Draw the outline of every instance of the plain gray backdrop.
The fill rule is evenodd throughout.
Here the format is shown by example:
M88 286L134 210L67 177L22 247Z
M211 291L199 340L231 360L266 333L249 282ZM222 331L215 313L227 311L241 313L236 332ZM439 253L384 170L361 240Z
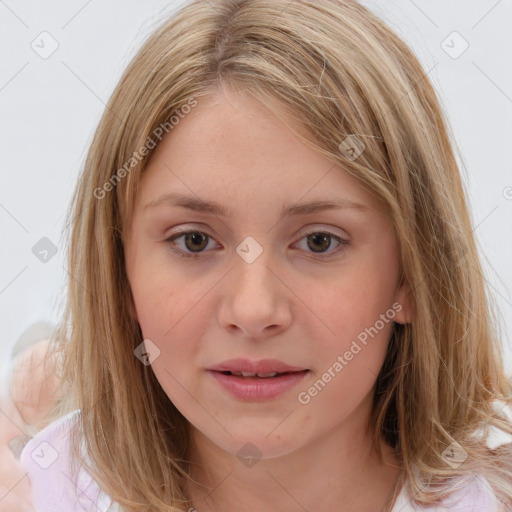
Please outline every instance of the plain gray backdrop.
M0 0L0 225L2 240L0 255L0 303L1 319L0 362L6 359L19 336L32 324L39 321L56 322L67 276L62 231L72 190L103 109L124 68L157 23L183 2L118 0L17 1ZM387 22L414 50L437 91L448 118L459 153L461 168L471 207L474 230L480 247L490 291L498 307L508 374L512 374L512 156L511 152L512 104L512 2L508 0L383 0L362 2Z

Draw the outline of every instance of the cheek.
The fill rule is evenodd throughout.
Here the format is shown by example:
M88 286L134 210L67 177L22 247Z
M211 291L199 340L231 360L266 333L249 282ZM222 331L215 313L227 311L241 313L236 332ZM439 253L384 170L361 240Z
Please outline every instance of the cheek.
M333 339L344 339L356 337L359 333L372 326L392 307L394 298L393 282L382 273L372 271L372 267L362 268L360 272L353 272L348 276L340 278L337 282L331 280L331 285L327 288L323 288L319 294L312 294L310 289L308 294L311 298L308 302L314 305L313 310L319 312L319 316L326 326L325 333L330 332ZM387 315L393 318L394 310ZM384 329L379 321L379 330Z
M140 327L145 338L158 339L162 338L162 331L169 329L172 325L170 315L172 309L169 305L173 299L173 293L167 290L161 283L153 282L149 279L136 280L131 286L134 304Z
M161 340L170 335L180 324L181 319L186 318L188 313L198 301L198 287L192 286L182 275L167 264L165 265L147 258L139 258L136 265L132 267L129 280L138 321L144 336L151 339Z
M169 379L166 370L177 376L181 373L185 374L186 368L191 365L195 358L198 350L198 343L207 327L207 321L212 317L205 309L206 301L200 301L205 291L197 286L192 286L181 277L172 277L155 274L134 281L132 291L140 327L145 339L150 339L160 349L160 356L151 364L158 378Z
M354 410L371 391L384 362L393 328L393 318L396 313L390 306L389 301L371 301L364 295L348 297L338 302L339 306L330 310L331 328L337 335L330 334L316 339L317 345L318 363L309 382L299 390L304 393L299 399L300 403L315 402L315 415L322 416L326 410L335 411L336 418L344 417Z
M395 268L382 269L374 258L362 263L345 275L341 272L336 280L332 280L330 286L323 288L323 293L312 295L310 290L310 303L315 305L315 310L324 325L321 327L325 334L316 338L321 354L322 367L317 369L320 375L331 369L331 373L336 373L338 382L342 382L352 392L356 392L360 386L367 387L365 383L371 383L377 376L383 364L397 311L393 306L394 302ZM337 360L339 355L343 361ZM340 363L333 368L336 362Z

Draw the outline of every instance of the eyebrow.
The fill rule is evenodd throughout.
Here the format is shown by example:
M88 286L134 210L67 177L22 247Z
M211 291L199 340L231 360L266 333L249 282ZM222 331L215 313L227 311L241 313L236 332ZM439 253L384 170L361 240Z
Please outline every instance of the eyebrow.
M144 210L162 205L169 206L176 206L188 209L193 211L207 213L223 217L234 216L235 212L231 208L227 208L215 201L211 200L205 200L198 198L174 193L170 193L161 196L150 202L144 206ZM281 213L281 218L314 213L335 209L339 210L349 208L365 211L370 209L367 205L344 198L335 198L328 200L317 200L306 203L293 205L282 208Z

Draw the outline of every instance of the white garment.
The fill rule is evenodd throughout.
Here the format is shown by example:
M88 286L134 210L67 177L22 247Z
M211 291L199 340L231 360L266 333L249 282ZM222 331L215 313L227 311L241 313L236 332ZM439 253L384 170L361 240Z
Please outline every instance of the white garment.
M443 506L423 508L415 506L404 487L397 498L393 507L392 512L441 512L449 511L470 512L505 512L503 504L497 499L488 482L484 477L478 475L473 478L461 489L453 493L451 497L444 502ZM490 449L494 449L503 444L512 443L512 436L501 430L491 426L490 432L486 440L486 444ZM494 401L492 405L496 412L503 412L512 422L512 411L503 401ZM483 435L483 430L479 429L473 433L474 437L481 440Z
M412 500L403 488L393 507L392 512L443 512L447 511L470 512L504 512L502 505L496 497L486 479L476 476L459 491L455 492L447 499L443 502L442 506L435 506L422 508L413 504Z

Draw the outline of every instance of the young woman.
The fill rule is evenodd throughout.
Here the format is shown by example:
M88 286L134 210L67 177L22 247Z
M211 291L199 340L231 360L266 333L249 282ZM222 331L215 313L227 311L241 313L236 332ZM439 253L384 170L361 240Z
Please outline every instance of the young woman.
M310 510L370 511L441 510L509 510L512 505L512 427L507 405L512 397L492 319L459 172L436 95L417 59L401 40L373 14L353 0L224 0L209 2L197 0L185 5L152 35L129 66L109 102L92 143L70 212L69 297L67 312L52 342L63 358L61 397L48 425L23 448L21 464L30 477L33 502L39 510L213 511Z

